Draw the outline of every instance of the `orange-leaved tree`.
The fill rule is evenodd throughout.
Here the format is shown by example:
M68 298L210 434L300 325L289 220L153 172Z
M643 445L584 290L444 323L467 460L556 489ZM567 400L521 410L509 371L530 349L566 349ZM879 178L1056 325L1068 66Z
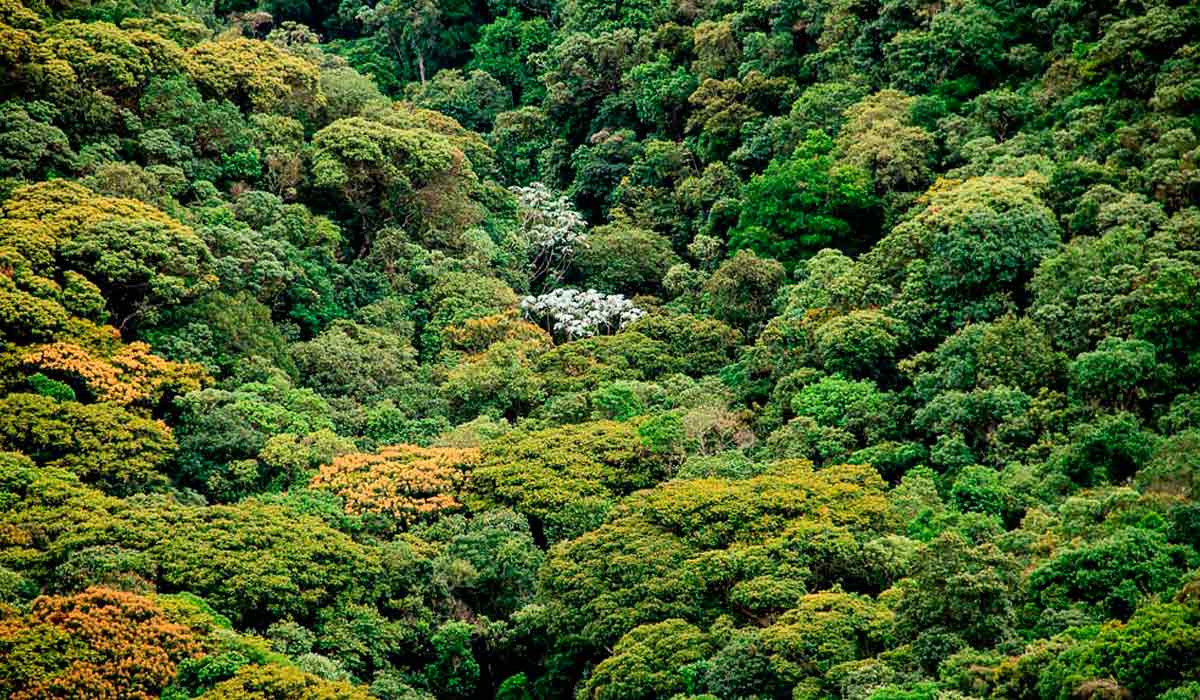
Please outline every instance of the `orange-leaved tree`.
M458 497L472 470L479 462L479 450L450 448L424 448L411 445L387 446L374 453L353 453L336 458L331 464L321 468L310 484L314 487L334 492L343 499L346 511L356 514L374 513L391 517L403 525L409 525L436 514L461 508L462 504Z
M174 677L178 662L201 654L202 645L190 628L174 622L149 597L103 588L92 588L70 596L43 596L35 600L28 615L0 616L0 693L12 700L36 700L82 698L101 700L152 700Z

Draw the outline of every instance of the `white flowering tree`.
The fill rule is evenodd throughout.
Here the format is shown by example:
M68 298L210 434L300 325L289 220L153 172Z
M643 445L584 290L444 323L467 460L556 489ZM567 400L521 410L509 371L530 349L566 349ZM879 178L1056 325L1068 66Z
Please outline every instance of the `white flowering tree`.
M592 289L585 291L567 288L561 288L541 295L525 297L520 304L526 318L540 324L549 331L567 340L598 335L613 334L642 317L646 313L621 294L605 294Z
M520 232L529 249L535 278L550 278L556 281L561 280L577 250L586 246L587 224L581 215L574 209L566 196L552 192L547 186L538 181L526 187L514 187L510 190L517 196L519 207L519 222Z

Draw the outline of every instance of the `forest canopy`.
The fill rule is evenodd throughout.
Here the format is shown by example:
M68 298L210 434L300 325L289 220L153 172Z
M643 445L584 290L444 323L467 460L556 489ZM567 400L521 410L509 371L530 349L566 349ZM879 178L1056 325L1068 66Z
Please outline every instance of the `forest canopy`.
M871 0L91 0L0 0L0 700L1197 700L1200 682L1200 5L1182 0Z

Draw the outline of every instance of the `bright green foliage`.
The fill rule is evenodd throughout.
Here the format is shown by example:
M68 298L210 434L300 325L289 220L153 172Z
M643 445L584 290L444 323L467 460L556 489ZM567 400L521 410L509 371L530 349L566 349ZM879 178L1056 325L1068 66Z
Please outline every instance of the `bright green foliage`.
M180 443L179 466L181 480L221 500L235 500L273 482L278 484L290 474L278 472L263 452L272 437L281 435L304 436L333 428L334 411L325 400L311 390L293 388L285 381L278 379L270 383L248 383L231 390L208 389L182 396L177 403L181 412L179 436Z
M805 463L783 462L759 477L738 481L703 479L675 482L638 495L611 522L553 550L541 577L551 607L551 629L592 653L638 625L678 617L695 622L711 620L716 613L704 593L711 585L727 591L737 582L760 576L777 576L782 579L804 576L806 567L821 560L825 553L809 550L812 561L806 561L799 543L810 540L825 525L861 532L881 527L885 519L881 480L868 468L846 466L815 472ZM795 527L796 541L786 536Z
M899 341L895 334L899 324L892 319L878 312L862 310L834 318L821 325L815 333L817 351L826 370L832 373L863 377L878 377L888 373L899 346Z
M511 106L511 98L507 89L488 73L477 70L464 75L462 71L452 69L439 71L429 82L419 85L410 85L407 98L416 105L435 110L454 118L465 127L474 131L485 132L489 130L497 115Z
M484 446L481 465L473 471L472 488L484 498L508 505L530 517L537 535L553 542L577 536L598 525L611 508L615 497L651 486L665 476L666 466L662 457L653 454L632 424L603 421L540 431L507 435Z
M796 415L810 418L822 425L846 430L862 439L872 443L888 437L895 431L899 417L896 413L893 398L878 389L870 380L852 381L834 375L804 388L792 398L791 409Z
M1088 681L1111 678L1132 693L1152 696L1181 682L1195 678L1200 669L1196 668L1196 650L1200 644L1196 628L1199 613L1194 605L1167 604L1149 604L1127 622L1112 622L1105 625L1091 638L1060 653L1049 666L1041 670L1039 682L1058 697L1067 696L1075 688Z
M552 26L543 18L537 17L524 21L518 13L510 11L507 15L497 16L493 22L480 28L478 41L472 45L472 58L468 66L489 75L502 84L511 92L514 103L520 105L536 104L544 92L536 77L536 69L531 63L531 55L548 47Z
M178 303L205 289L211 282L207 268L211 257L203 241L190 229L154 208L134 200L100 196L74 183L47 182L18 189L4 205L4 216L0 221L0 245L16 251L29 260L37 274L62 280L68 271L79 273L95 284L106 298L113 321L121 327L164 306Z
M176 444L169 428L161 422L139 416L115 405L105 403L85 405L71 401L61 402L47 396L13 393L0 400L0 442L6 450L23 452L43 466L63 468L76 474L85 482L94 484L111 493L124 495L166 484L164 469L175 453Z
M230 679L218 684L211 690L201 695L204 700L232 700L236 699L253 700L364 700L369 697L365 691L343 681L328 681L295 668L276 665L248 665L243 667Z
M1052 212L1039 200L1034 189L1025 181L1008 178L984 177L932 189L926 206L912 219L895 227L865 258L873 277L881 283L896 285L899 295L895 304L897 317L909 322L926 324L925 334L936 328L950 330L969 321L989 320L1007 310L1012 299L1017 298L1042 257L1053 251L1061 234Z
M469 187L475 176L466 156L447 139L426 129L397 127L360 117L337 120L313 136L314 153L312 171L315 184L338 195L362 222L375 225L399 219L409 212L423 188L437 186L451 189ZM430 212L422 212L422 221L429 225L433 222ZM413 233L425 234L418 221ZM461 216L462 212L446 212L452 216ZM368 237L363 244L365 250L370 241Z
M598 666L581 691L582 697L598 700L635 700L668 696L684 690L687 686L683 668L703 659L712 651L712 645L702 631L680 619L671 619L660 623L637 627L621 638L613 649L613 654Z
M1131 407L1145 390L1143 386L1152 380L1156 365L1155 348L1149 342L1133 340L1125 341L1115 338L1106 338L1093 352L1081 353L1071 365L1072 385L1081 398L1122 409Z
M443 624L430 639L430 643L433 648L435 660L426 670L427 683L432 687L438 688L441 694L451 698L471 697L477 685L480 672L480 668L473 655L472 644L473 629L469 624L459 621L454 621Z
M996 471L990 468L977 465L973 465L963 469L955 478L951 491L951 499L961 512L977 512L998 515L1002 514L1007 495Z
M748 183L742 195L743 203L737 227L730 233L730 248L735 249L750 249L761 255L792 263L827 247L862 248L865 241L855 240L853 223L872 206L869 175L856 167L838 165L831 154L832 143L824 136L811 137L789 160L774 163Z
M56 543L56 551L60 557L89 546L110 545L147 553L156 564L155 582L162 591L190 590L204 597L216 610L240 626L261 627L288 616L305 620L310 600L330 603L339 595L362 600L382 572L377 558L370 557L370 550L314 518L282 507L248 500L234 506L216 506L204 509L167 504L147 508L125 507L81 522L70 536ZM382 588L372 595L387 595Z
M269 43L249 40L238 37L201 43L187 51L186 70L198 86L207 93L228 99L242 107L262 112L278 111L290 115L310 114L324 104L324 99L320 92L317 67Z

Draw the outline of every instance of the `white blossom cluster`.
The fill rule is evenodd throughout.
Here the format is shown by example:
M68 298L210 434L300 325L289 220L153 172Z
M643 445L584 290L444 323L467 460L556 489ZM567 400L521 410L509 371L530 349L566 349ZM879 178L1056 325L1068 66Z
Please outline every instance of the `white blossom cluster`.
M646 313L620 294L604 294L593 289L585 291L567 288L562 288L537 296L526 296L520 304L527 318L546 323L549 329L570 339L614 333L642 317Z
M578 248L586 246L587 228L585 220L572 206L566 195L556 195L544 184L536 182L527 187L514 187L510 189L517 197L520 211L519 218L521 230L530 247L536 275L550 274L560 276Z

